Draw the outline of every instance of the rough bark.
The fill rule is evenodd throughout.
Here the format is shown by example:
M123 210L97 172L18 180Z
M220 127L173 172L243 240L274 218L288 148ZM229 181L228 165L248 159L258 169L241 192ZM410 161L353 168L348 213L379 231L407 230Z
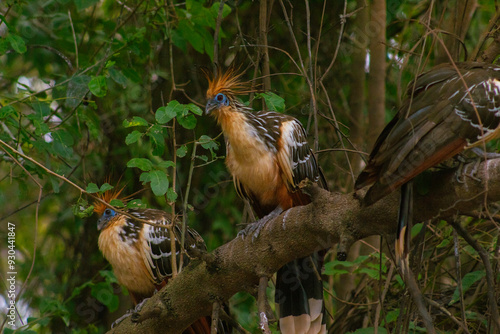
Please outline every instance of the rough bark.
M369 144L373 145L376 139L383 129L385 122L385 91L386 69L386 0L373 0L370 9L370 22L366 28L367 33L371 36L370 45L370 72L368 80L368 99L369 103L368 108L368 119L369 123L368 134Z
M139 322L133 323L129 317L109 332L112 333L179 333L191 323L202 316L210 315L213 301L227 301L235 292L244 291L255 292L261 276L270 276L283 265L293 259L306 256L316 250L330 247L339 241L347 245L362 238L372 235L393 235L396 230L396 222L399 192L395 192L369 207L361 207L359 199L364 192L347 194L331 193L316 187L311 187L306 189L311 195L313 202L307 206L295 207L268 223L254 242L249 238L237 238L218 248L201 260L195 261L158 293L147 302L139 314ZM438 218L446 219L457 214L475 215L485 201L492 202L500 200L500 158L481 163L477 177L488 181L488 193L485 184L466 177L463 183L457 181L454 170L447 170L436 172L431 175L432 190L426 195L416 195L415 202L415 222ZM474 164L470 164L464 169L470 171Z

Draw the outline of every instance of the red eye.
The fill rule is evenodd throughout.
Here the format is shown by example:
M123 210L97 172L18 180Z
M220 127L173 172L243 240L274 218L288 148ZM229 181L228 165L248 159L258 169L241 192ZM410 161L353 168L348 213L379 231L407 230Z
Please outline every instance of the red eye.
M218 94L216 97L217 101L222 102L224 98L223 94Z

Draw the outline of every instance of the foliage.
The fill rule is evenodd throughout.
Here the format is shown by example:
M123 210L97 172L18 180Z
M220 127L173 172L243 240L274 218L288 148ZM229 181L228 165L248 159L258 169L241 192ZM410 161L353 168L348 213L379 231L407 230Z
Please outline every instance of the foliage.
M224 144L214 121L203 116L205 82L198 68L215 62L228 66L232 60L253 68L244 74L248 81L260 76L259 2L208 2L193 0L183 2L87 0L61 1L8 0L0 4L0 161L1 245L7 237L7 221L16 224L17 305L23 322L17 321L18 333L102 333L131 305L97 248L96 217L91 215L92 195L112 188L120 178L127 195L146 188L131 201L112 205L132 207L146 206L186 213L189 224L200 232L211 250L235 236L240 223L249 219L234 191L231 178L223 165ZM307 11L302 2L286 7L293 23L293 39L279 3L270 10L268 40L272 89L250 96L250 106L264 105L269 109L299 117L320 149L328 149L318 157L332 190L349 192L352 188L351 159L343 150L369 150L368 137L360 147L352 147L346 138L356 126L369 127L351 116L347 98L364 94L351 88L353 51L370 38L368 27L353 24L358 6L353 0L346 1L346 17L342 2L325 2L325 13L321 9L324 3L311 1ZM382 309L379 333L393 330L400 321L407 321L416 332L423 328L414 310L401 308L402 282L394 272L392 260L384 252L381 257L371 249L350 262L329 261L325 266L329 303L334 320L329 323L334 332L374 333L375 303L386 279L390 282ZM386 119L391 119L407 84L419 70L420 56L428 57L431 65L438 56L436 44L441 35L426 35L425 16L449 18L453 7L409 0L388 2ZM453 266L453 231L443 222L414 232L426 244L417 250L422 290L430 295L441 294L440 303L460 318L460 294ZM471 330L486 332L484 269L476 251L461 241L463 298L470 299L465 312ZM482 45L482 39L495 12L494 4L487 3L475 12L465 44L469 51ZM242 292L231 299L231 312L251 333L257 330L254 298ZM493 223L463 218L470 231L492 255L498 247L498 234ZM435 325L444 330L454 325L450 319L439 313ZM351 313L339 298L360 306ZM309 11L314 24L309 27L301 14ZM52 173L64 176L81 188L82 192ZM347 276L357 287L343 288ZM370 110L368 103L363 107L363 119ZM340 44L336 43L341 29L345 29ZM313 46L308 50L308 37L312 37ZM8 301L5 291L0 308ZM3 332L13 332L8 325Z

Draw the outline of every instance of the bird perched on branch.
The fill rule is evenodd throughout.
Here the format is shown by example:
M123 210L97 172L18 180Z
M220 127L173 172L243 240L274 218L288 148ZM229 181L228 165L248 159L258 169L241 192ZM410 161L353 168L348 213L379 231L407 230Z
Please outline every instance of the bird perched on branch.
M474 62L465 62L453 64L442 64L421 75L409 86L406 99L393 120L387 125L378 138L370 155L367 165L356 181L355 189L360 189L366 186L371 186L364 197L363 204L370 205L402 186L396 246L397 259L407 265L408 247L407 236L407 225L411 225L412 215L412 179L424 171L448 159L469 148L479 146L491 140L499 137L500 111L500 67L494 65Z
M154 209L126 210L131 216L164 226L153 226L122 214L97 201L94 205L94 210L100 217L96 226L100 232L98 242L99 248L112 267L118 282L128 290L135 306L139 304L166 285L173 273L172 267L172 253L176 254L176 267L180 267L181 255L182 226L180 222L171 223L171 215L163 211ZM187 265L192 257L206 251L206 246L203 239L193 228L185 227L183 264ZM183 332L186 334L210 334L210 317L200 319ZM108 203L119 196L123 188L116 190L109 190L99 197ZM173 234L175 249L173 249L171 239Z
M307 179L326 189L327 185L315 157L308 144L305 130L297 119L280 113L261 111L255 112L240 101L237 96L251 92L246 85L240 81L241 75L232 69L223 74L220 68L214 76L205 71L209 84L207 95L206 113L214 116L221 127L226 140L226 164L233 177L236 190L241 197L249 202L256 213L262 219L244 231L257 237L262 227L270 220L289 208L310 203L310 198L298 188L300 182ZM277 272L276 295L275 299L279 307L279 322L282 333L323 333L327 331L324 320L323 289L320 273L322 264L322 256L316 252L307 258L294 260L283 267Z

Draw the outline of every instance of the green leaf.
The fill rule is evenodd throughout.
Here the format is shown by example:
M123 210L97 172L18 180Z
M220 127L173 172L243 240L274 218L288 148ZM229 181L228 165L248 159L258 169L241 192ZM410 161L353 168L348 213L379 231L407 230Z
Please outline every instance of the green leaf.
M122 70L123 74L130 80L135 83L141 83L141 79L140 75L132 68L128 67Z
M184 116L177 116L177 120L180 125L186 129L190 130L195 128L197 123L197 121L194 115L192 114L188 114Z
M126 145L129 145L134 143L138 141L138 140L143 134L140 132L136 130L132 131L134 132L129 133L126 137L125 141Z
M187 146L185 145L183 145L177 149L176 153L178 157L182 158L182 157L186 156L187 152Z
M176 192L172 189L174 188L169 188L167 192L167 197L168 201L173 202L175 202L178 196Z
M66 106L72 108L76 107L85 96L89 90L88 85L90 83L91 77L86 75L79 75L72 77L68 85L67 90L65 95L67 96L66 102Z
M203 38L195 29L192 23L185 19L180 21L178 25L177 30L182 37L191 44L196 51L202 54L204 53L204 42Z
M141 173L140 177L140 181L144 184L150 181L150 173L148 172L145 172Z
M142 202L140 199L135 199L131 200L127 203L126 207L132 209L140 208L141 209L147 208L147 205L143 203Z
M196 158L197 158L205 162L209 161L208 160L208 157L205 155L197 155Z
M7 106L5 107L0 108L0 119L2 119L6 118L11 115L16 114L18 114L13 106Z
M3 55L8 51L10 43L4 38L0 38L0 55Z
M443 240L442 241L442 242L435 247L438 249L443 248L448 246L450 244L451 240L448 238Z
M133 120L124 120L122 125L126 128L137 126L147 126L149 125L147 121L141 117L135 116L131 119Z
M155 115L156 121L160 124L164 124L169 122L175 117L184 110L184 106L179 103L179 102L175 100L168 102L167 106L165 106L158 108Z
M107 85L106 78L101 75L96 77L92 77L88 85L88 87L92 93L93 94L98 97L103 97L106 95L107 91Z
M99 192L99 188L98 187L95 183L89 183L87 186L86 191L89 193L95 193Z
M103 193L114 188L113 186L107 183L104 183L100 188L99 192L102 193Z
M99 273L104 279L105 277L105 281L111 283L118 283L118 281L113 271L109 270L100 270Z
M112 199L109 204L116 207L121 208L119 207L124 207L125 205L122 200L116 199Z
M465 294L472 285L484 277L485 277L485 271L475 271L473 272L467 273L462 279L462 292ZM451 305L459 300L460 296L459 287L457 286L455 290L451 300L448 305Z
M198 141L203 148L211 150L218 150L219 147L216 141L215 141L210 137L206 135L202 135L199 139Z
M99 1L97 0L74 0L75 4L78 11L80 11L89 7L97 3Z
M110 68L109 67L108 72L110 75L111 79L121 86L122 88L126 88L127 86L128 81L126 76L120 71L115 68Z
M8 34L6 38L9 42L13 49L18 53L25 53L27 50L24 40L19 36L14 34Z
M166 193L168 189L169 183L166 173L163 171L156 170L150 172L149 175L150 180L151 184L151 188L153 192L156 196L162 196Z
M203 114L203 110L196 105L192 103L188 103L190 104L185 105L186 108L195 114L199 116L201 116Z
M273 111L280 112L284 112L285 108L285 104L284 99L277 95L271 92L265 92L267 93L262 93L256 94L256 98L257 97L263 98L265 102L268 109Z
M119 298L114 293L112 285L108 282L100 282L91 287L91 295L104 305L108 307L109 311L112 312L118 309L119 303Z
M175 167L175 165L173 161L163 161L158 164L159 167L163 168L167 169L165 168Z
M163 132L163 130L161 126L157 124L155 124L147 133L147 135L152 143L153 143L153 155L158 156L162 156L164 152L165 148L165 138Z
M142 170L143 171L149 171L151 170L153 165L151 161L149 159L141 158L134 158L127 162L127 167L136 167Z

